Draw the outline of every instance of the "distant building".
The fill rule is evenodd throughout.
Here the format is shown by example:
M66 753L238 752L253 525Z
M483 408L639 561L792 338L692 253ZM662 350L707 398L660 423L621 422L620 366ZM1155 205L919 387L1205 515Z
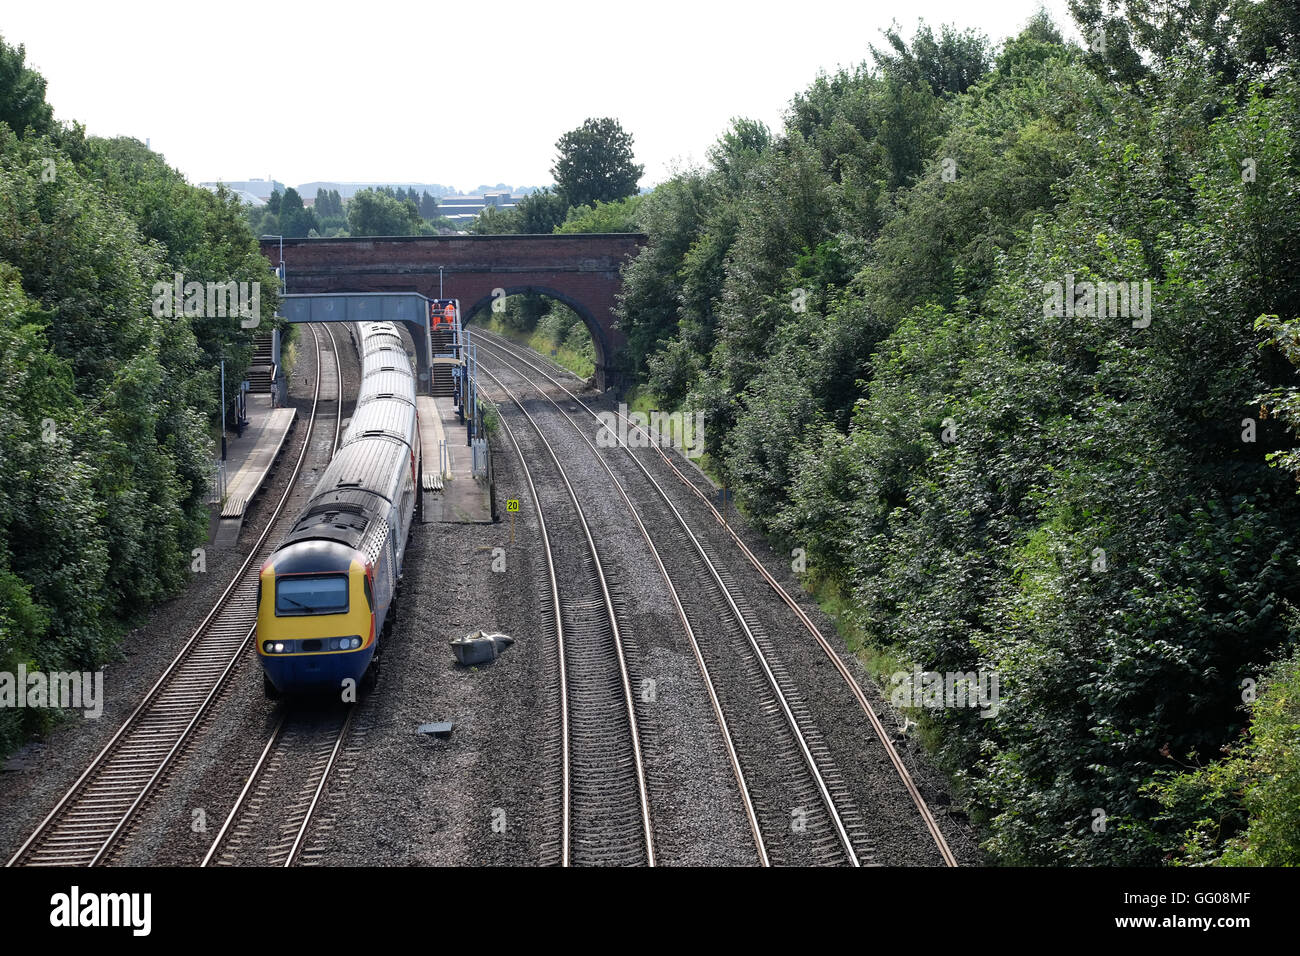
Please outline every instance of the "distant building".
M523 196L509 193L499 192L482 195L460 196L448 196L439 200L439 214L453 221L465 221L476 217L488 206L502 211L514 208Z
M268 201L247 190L234 188L233 184L201 183L200 186L213 192L217 191L220 185L224 185L231 192L245 205L249 206L258 207L265 206Z
M231 181L203 182L198 185L214 190L220 184L237 193L246 193L264 202L270 199L271 193L278 190L282 195L286 190L286 185L272 179L252 179L244 181Z

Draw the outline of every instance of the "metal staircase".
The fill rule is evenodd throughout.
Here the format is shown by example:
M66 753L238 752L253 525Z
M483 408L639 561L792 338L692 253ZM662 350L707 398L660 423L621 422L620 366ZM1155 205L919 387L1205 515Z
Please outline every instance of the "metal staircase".
M256 334L254 338L254 354L248 373L249 393L268 394L274 390L275 371L272 336L270 332Z

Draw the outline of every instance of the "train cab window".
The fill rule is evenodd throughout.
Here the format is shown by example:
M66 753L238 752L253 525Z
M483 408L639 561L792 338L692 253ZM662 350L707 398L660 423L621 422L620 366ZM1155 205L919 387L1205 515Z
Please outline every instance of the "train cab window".
M276 616L344 613L348 611L348 580L345 574L325 575L296 575L280 577L276 583Z
M369 577L363 575L364 592L366 599L369 613L373 613L374 609L374 601Z

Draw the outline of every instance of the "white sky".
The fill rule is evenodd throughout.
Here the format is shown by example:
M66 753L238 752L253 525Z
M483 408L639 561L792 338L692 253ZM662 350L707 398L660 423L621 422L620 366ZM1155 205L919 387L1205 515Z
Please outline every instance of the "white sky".
M980 29L996 42L1017 31L1041 4L1069 37L1076 35L1064 0L915 0L902 6L856 0L728 3L657 0L632 6L616 2L465 2L251 2L7 0L0 11L0 33L10 45L25 44L29 60L48 80L47 96L60 120L78 120L94 135L129 135L146 140L193 182L273 177L291 185L317 180L437 182L469 191L480 184L547 185L557 137L590 116L615 116L633 136L646 187L662 180L675 165L698 161L734 115L763 119L776 129L789 100L821 71L859 63L894 18L909 38L917 19Z

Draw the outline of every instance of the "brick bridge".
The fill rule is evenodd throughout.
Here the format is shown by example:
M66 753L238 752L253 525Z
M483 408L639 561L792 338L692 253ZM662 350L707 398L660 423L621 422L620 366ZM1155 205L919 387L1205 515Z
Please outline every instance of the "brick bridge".
M614 326L613 306L621 284L620 267L646 240L638 234L584 234L308 239L282 240L288 293L357 292L418 292L430 298L459 298L464 321L491 304L496 289L508 295L529 292L545 294L573 308L591 332L596 354L596 385L602 389L616 385L615 356L626 340ZM261 250L274 265L280 258L280 239L262 239Z

